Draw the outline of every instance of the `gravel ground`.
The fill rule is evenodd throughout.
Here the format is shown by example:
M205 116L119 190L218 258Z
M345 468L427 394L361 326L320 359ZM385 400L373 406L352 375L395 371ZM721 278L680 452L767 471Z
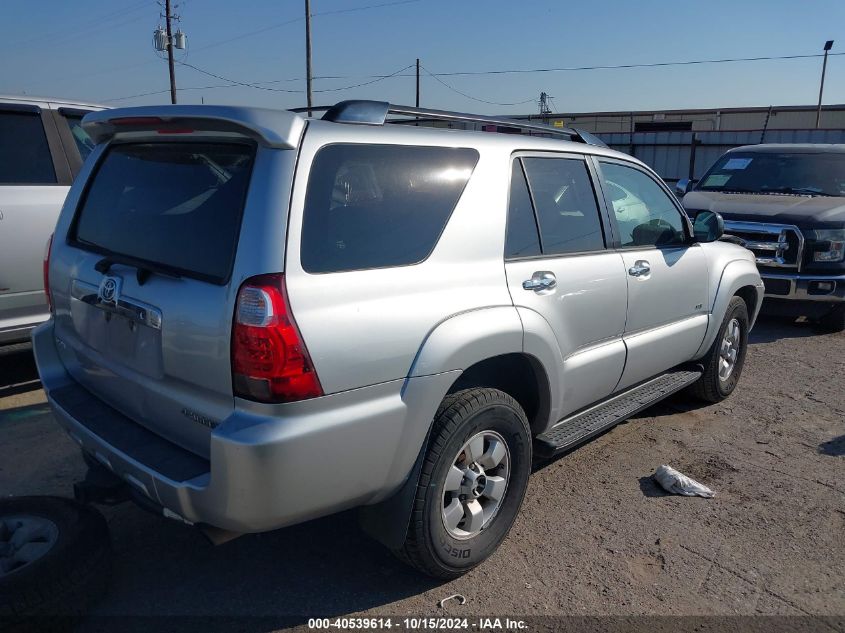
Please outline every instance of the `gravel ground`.
M718 405L698 406L679 396L653 407L569 455L538 467L531 481L522 511L508 539L490 561L460 579L444 583L418 577L361 534L350 512L267 534L246 536L215 549L193 530L127 505L103 509L110 523L115 553L114 578L111 589L94 610L95 616L164 615L267 617L242 630L270 630L286 616L404 615L437 616L643 615L676 616L845 615L845 334L818 335L806 324L765 319L754 330L743 376L733 397ZM67 494L84 469L74 444L55 426L37 383L31 356L26 353L0 357L0 495ZM714 500L663 495L649 475L665 462L716 490ZM460 592L468 602L437 609L439 599ZM818 625L844 631L842 616Z

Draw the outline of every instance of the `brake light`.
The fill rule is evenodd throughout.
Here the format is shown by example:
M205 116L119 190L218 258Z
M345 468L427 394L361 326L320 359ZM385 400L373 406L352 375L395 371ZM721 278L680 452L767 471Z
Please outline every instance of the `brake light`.
M119 126L142 126L157 125L165 122L159 117L151 117L126 117L111 119L109 121L112 125Z
M233 324L231 356L234 392L236 396L263 402L290 402L322 396L323 392L316 373L292 314L286 292L283 273L252 277L242 285L238 293Z
M53 312L53 304L50 291L49 278L49 272L50 254L53 236L52 233L47 240L46 247L43 259L43 278L44 290L47 302L48 308L51 313Z
M120 127L130 126L133 127L153 127L158 134L189 134L195 131L193 128L175 126L172 120L168 120L158 117L124 117L108 120L112 125Z

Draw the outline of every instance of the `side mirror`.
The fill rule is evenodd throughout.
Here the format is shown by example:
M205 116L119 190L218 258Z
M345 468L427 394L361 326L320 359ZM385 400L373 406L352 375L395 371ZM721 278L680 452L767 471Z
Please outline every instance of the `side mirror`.
M696 215L693 227L693 231L696 241L701 243L714 242L721 238L724 233L724 220L720 214L712 211L701 211Z
M698 181L689 179L682 179L676 182L675 188L675 192L678 197L682 198L685 194L690 192Z

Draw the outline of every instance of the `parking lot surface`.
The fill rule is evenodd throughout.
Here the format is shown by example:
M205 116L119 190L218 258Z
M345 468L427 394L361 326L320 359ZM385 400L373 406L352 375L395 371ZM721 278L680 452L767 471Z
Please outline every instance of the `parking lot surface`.
M724 403L704 407L679 395L640 414L569 455L536 467L521 513L506 541L490 561L460 579L445 583L419 577L361 533L351 512L267 534L246 536L219 547L210 546L198 532L127 504L103 509L111 527L115 566L111 591L94 607L94 615L292 616L401 615L723 615L845 615L845 334L818 335L806 324L763 319L752 334L745 370L736 392ZM0 495L67 494L84 469L75 444L53 423L29 353L0 356ZM649 477L660 464L671 465L717 491L713 500L663 495ZM437 609L438 600L458 592L466 596L466 605Z

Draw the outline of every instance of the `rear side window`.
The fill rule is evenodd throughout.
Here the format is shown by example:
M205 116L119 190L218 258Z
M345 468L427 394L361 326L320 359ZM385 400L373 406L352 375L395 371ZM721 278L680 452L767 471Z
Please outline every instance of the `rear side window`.
M433 250L478 160L476 150L436 147L348 144L328 145L317 152L310 172L305 203L301 245L301 262L305 271L312 273L337 272L414 264L424 260Z
M538 231L530 196L520 160L516 158L513 162L509 203L505 257L510 258L533 256L541 253Z
M82 160L84 162L93 150L95 144L81 126L82 115L64 115L71 133Z
M598 206L585 160L564 158L524 158L523 162L533 196L540 228L543 253L549 255L591 251L604 249L604 241Z
M41 117L38 113L22 112L10 112L0 110L0 184L24 185L29 184L55 184L57 180Z
M242 144L160 142L112 145L98 167L76 217L75 240L77 244L103 254L120 256L151 268L183 274L220 284L228 279L233 263L255 150L253 146Z

